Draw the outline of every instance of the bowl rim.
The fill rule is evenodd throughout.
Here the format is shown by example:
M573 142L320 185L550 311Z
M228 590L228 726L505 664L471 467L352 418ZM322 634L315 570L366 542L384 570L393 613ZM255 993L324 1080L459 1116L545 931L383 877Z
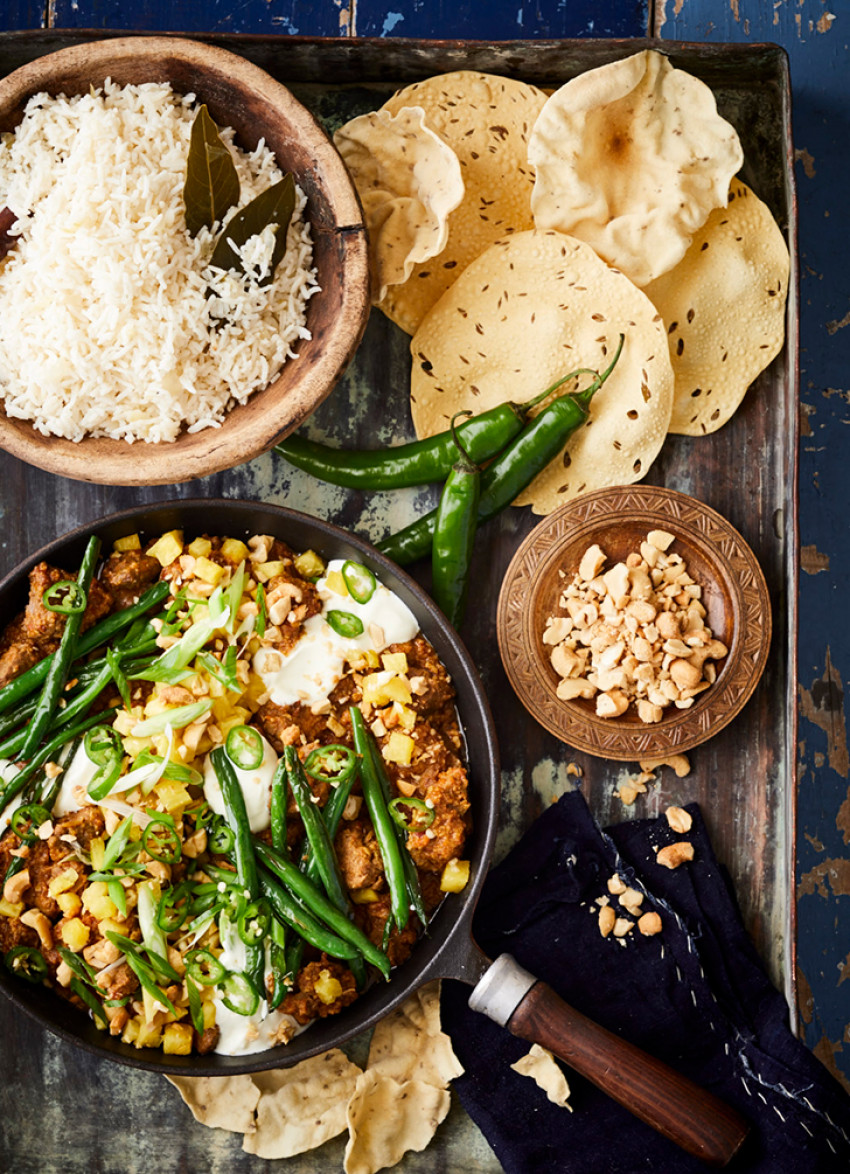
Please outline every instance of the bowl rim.
M81 42L37 57L0 79L0 116L40 90L50 90L50 78L76 67L90 69L99 83L109 74L108 63L138 63L140 59L180 62L199 69L210 69L221 82L245 84L297 128L300 142L308 144L312 159L311 172L325 174L324 187L333 224L322 226L308 214L316 246L319 233L333 238L340 303L327 328L313 340L299 343L294 358L287 359L276 379L227 411L223 423L191 434L183 430L173 442L128 441L86 435L80 442L38 432L30 421L7 417L0 392L0 446L17 458L55 474L93 483L134 486L173 484L229 469L265 452L299 426L328 397L351 360L363 336L371 309L368 245L362 208L352 179L328 135L311 112L285 86L253 62L219 46L181 37L137 36ZM301 358L305 369L292 388L286 386ZM308 326L313 305L320 306L321 292L307 303Z
M469 775L474 821L470 839L471 877L465 889L443 905L429 926L429 934L420 936L411 957L394 971L391 983L376 984L340 1016L317 1021L287 1045L244 1056L166 1056L154 1049L139 1050L97 1030L91 1022L52 992L16 982L0 966L0 993L30 1018L65 1041L92 1054L130 1067L172 1075L205 1076L234 1075L285 1067L335 1047L374 1025L423 984L437 977L460 976L474 946L471 941L471 920L495 848L500 796L500 768L495 726L484 686L468 649L425 591L408 574L362 538L330 522L281 505L243 499L187 498L143 504L108 514L69 530L31 554L0 580L0 605L19 587L26 591L26 575L37 563L62 551L80 558L89 534L98 531L109 539L133 532L145 518L159 519L151 525L170 529L177 519L197 514L201 523L214 511L223 513L225 527L228 513L242 519L235 527L250 530L249 516L265 515L285 526L306 527L351 556L367 560L383 583L415 603L420 629L434 646L455 683L460 701L462 690L469 708L462 726L466 740L480 749Z
M691 750L713 736L734 719L752 695L766 666L772 637L772 613L767 585L758 560L740 533L715 509L684 493L661 486L634 485L599 489L570 501L541 521L517 549L504 577L497 607L497 635L502 662L513 690L530 714L550 733L577 750L617 762L655 759ZM598 718L579 705L556 698L549 664L539 655L540 635L533 627L533 601L545 574L558 563L559 551L577 537L604 545L599 531L627 519L638 532L664 528L675 533L686 532L692 544L710 553L738 618L729 651L715 683L698 698L692 707L653 725Z

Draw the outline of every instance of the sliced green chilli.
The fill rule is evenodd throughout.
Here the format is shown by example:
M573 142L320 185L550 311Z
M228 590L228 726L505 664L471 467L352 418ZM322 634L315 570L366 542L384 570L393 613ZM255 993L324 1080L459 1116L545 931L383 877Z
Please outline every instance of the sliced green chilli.
M214 986L224 981L228 972L220 960L207 949L190 950L185 956L186 970L187 975L196 983L202 986Z
M346 611L334 609L329 611L325 617L330 626L337 634L346 638L355 638L361 635L364 630L363 622L358 616Z
M234 972L228 974L220 984L223 992L222 1002L225 1007L238 1014L245 1016L252 1016L258 1010L260 998L258 993L246 975Z
M45 807L36 803L27 803L16 809L11 818L10 823L11 830L20 838L32 837L34 830L50 819L50 814Z
M377 586L377 580L369 568L362 564L347 560L343 565L342 576L350 594L355 601L361 604L367 603L373 595Z
M48 970L47 962L41 953L35 948L20 945L12 948L4 956L5 965L13 974L33 984L38 984L46 977Z
M264 938L268 932L271 920L271 912L267 901L261 899L247 905L238 916L237 925L237 933L244 944L251 946L259 944Z
M85 611L87 604L87 592L74 580L61 580L48 587L44 592L42 598L42 604L49 611L64 615L76 615Z
M357 765L357 757L351 748L341 744L331 744L313 749L302 764L305 773L317 780L337 785L350 777Z
M226 752L231 761L238 769L251 770L258 768L261 764L264 756L264 746L262 737L256 729L246 725L237 725L230 730L226 738L225 747Z
M429 806L425 801L415 797L396 797L388 805L389 812L396 824L409 832L421 832L425 830L434 822L435 816L434 808Z
M142 832L142 844L145 851L154 859L163 863L173 864L180 860L182 853L180 837L173 826L161 819L152 819Z

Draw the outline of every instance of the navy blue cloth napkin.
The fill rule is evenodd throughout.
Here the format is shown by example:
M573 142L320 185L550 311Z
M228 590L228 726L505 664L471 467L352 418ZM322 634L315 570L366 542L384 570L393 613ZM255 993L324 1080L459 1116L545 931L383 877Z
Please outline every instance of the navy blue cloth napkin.
M789 1028L785 1000L771 985L743 926L728 878L716 859L696 804L688 807L694 826L685 836L674 833L665 819L633 821L600 831L579 792L571 792L546 811L486 882L473 927L476 942L492 957L506 951L580 1011L663 1060L738 1109L753 1126L745 1144L726 1169L743 1174L847 1174L850 1169L850 1099ZM531 1046L467 1007L469 988L453 981L443 983L442 1020L466 1072L454 1085L466 1109L484 1133L508 1174L640 1174L698 1174L708 1168L650 1129L568 1068L573 1113L552 1104L531 1080L510 1068ZM663 931L647 938L632 929L624 945L599 933L597 897L607 894L607 881L614 872L645 893L643 909L661 914ZM694 844L694 860L671 871L655 862L655 849L684 838Z

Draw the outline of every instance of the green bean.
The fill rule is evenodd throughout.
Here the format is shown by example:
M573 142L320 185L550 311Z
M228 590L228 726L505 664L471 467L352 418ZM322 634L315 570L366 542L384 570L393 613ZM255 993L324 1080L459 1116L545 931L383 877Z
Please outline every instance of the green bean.
M405 878L405 883L409 904L413 907L424 928L427 924L427 916L416 866L407 847L405 831L393 821L393 826L399 843ZM385 803L389 806L391 799L391 790L382 755L371 733L367 731L367 740L371 753L373 766L380 783Z
M167 581L161 580L148 589L134 605L112 614L96 624L79 638L76 651L78 658L86 655L102 644L107 642L168 596L171 587ZM57 654L52 653L0 689L0 714L4 714L24 698L34 692L44 681Z
M66 707L56 710L46 732L57 733L69 724L74 717L89 706L109 683L113 673L104 659L99 659L79 672L79 681L82 687L75 690L68 695ZM19 753L23 746L27 729L21 729L0 743L0 757L10 757ZM134 648L120 655L119 660L136 655L139 649ZM128 667L137 667L148 661L132 661ZM18 713L29 706L22 706Z
M44 763L50 760L53 754L78 736L94 726L104 722L115 714L117 706L89 716L75 725L63 730L43 746L21 771L9 778L0 792L0 813L6 808L13 798L19 794Z
M261 866L258 874L261 893L269 902L276 917L291 927L306 941L322 952L334 957L347 961L359 955L357 948L336 934L314 917L280 885L270 871Z
M342 817L343 812L358 774L356 769L350 776L332 790L322 813L331 841L335 839ZM318 873L313 853L308 842L302 851L301 862L302 871L313 881L318 879Z
M37 707L28 725L25 739L20 751L20 757L28 760L40 743L50 721L68 677L71 664L77 654L77 643L85 609L72 614L67 617L59 646L44 683ZM100 540L93 535L88 542L77 578L77 585L87 596L91 583L100 549Z
M341 874L333 843L326 823L319 809L312 801L312 792L308 784L297 752L293 746L287 744L284 754L288 783L299 810L312 852L311 860L314 864L329 900L347 917L351 918L352 910L348 892ZM359 989L365 985L366 975L362 959L352 960L351 968Z
M371 735L366 726L360 708L351 705L349 711L355 748L361 758L360 774L363 793L381 853L390 894L392 915L398 929L403 930L407 925L410 911L402 856L394 825L389 813L381 779L378 774L371 751Z
M77 737L70 744L65 756L61 773L51 780L45 790L46 777L42 783L40 800L42 804L48 811L52 811L62 784L62 777L73 759L81 743L81 738Z
M270 939L269 958L272 972L273 988L269 1001L271 1007L276 1008L290 991L292 987L289 977L286 959L286 933L283 922L273 916L270 927Z
M33 713L38 703L38 697L28 699L13 711L0 719L0 738L4 738L18 729ZM0 757L8 755L5 741L0 746Z
M279 878L295 896L299 898L315 916L319 917L333 932L355 947L364 958L378 968L385 977L389 978L389 963L386 957L359 928L332 904L316 886L303 875L295 865L279 856L261 841L255 840L254 846L259 861Z
M218 747L211 753L211 761L220 786L228 824L234 836L234 857L239 885L246 892L248 901L255 901L259 895L259 882L254 847L243 794L234 770L223 747ZM264 976L264 950L262 944L246 945L246 974L261 997L265 996Z
M270 819L270 825L273 848L280 853L285 852L287 847L286 826L286 787L287 769L285 759L281 759L278 763L273 776L271 788Z

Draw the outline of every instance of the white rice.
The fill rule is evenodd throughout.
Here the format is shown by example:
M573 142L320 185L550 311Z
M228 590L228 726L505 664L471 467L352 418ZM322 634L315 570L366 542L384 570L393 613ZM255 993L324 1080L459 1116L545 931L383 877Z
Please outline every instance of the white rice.
M120 87L107 80L102 90L72 98L37 95L28 103L23 121L0 149L0 209L7 205L18 218L11 232L20 234L0 270L0 392L8 416L30 420L40 432L78 440L87 434L153 442L174 440L184 426L192 433L221 423L228 409L274 379L300 339L310 338L305 326L307 301L317 291L309 227L302 215L306 200L299 188L285 254L270 285L261 287L274 239L272 229L248 241L241 254L256 279L208 267L217 232L202 229L193 240L186 230L182 192L194 110L194 95L179 96L162 83ZM232 130L220 132L231 149L240 181L240 207L283 176L262 140L251 155L234 146Z

